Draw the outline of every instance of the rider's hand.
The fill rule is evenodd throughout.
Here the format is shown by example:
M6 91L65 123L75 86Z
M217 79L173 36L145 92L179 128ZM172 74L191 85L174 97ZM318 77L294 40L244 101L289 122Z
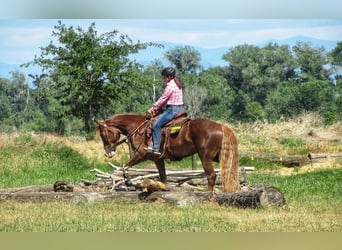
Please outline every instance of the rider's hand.
M154 116L154 112L152 108L150 108L146 113L146 118L150 119L151 118Z

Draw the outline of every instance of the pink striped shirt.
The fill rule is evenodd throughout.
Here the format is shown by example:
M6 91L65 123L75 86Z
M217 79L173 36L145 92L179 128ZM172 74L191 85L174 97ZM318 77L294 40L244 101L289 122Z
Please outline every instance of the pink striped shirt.
M154 111L158 111L159 110L165 105L183 105L183 98L182 87L180 90L178 87L174 80L174 78L167 83L163 93L161 97L153 104L152 108Z

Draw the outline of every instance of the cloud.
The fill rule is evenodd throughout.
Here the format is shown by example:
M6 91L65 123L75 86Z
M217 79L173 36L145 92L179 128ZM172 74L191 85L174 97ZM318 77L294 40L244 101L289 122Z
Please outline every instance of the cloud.
M254 44L272 39L279 40L297 36L306 36L319 39L328 40L342 40L342 20L320 20L262 19L180 19L97 19L93 20L87 19L61 19L62 23L68 26L81 27L84 29L88 28L92 22L95 22L99 34L117 29L122 34L126 34L135 41L139 40L143 42L156 41L165 41L175 43L186 44L206 48L228 47L245 43ZM34 19L32 20L0 20L0 61L13 64L20 64L34 59L34 56L40 54L40 47L46 47L52 39L51 35L54 27L57 23L57 19Z
M51 28L22 28L4 27L0 27L0 61L5 62L11 64L19 64L27 62L33 60L35 55L40 53L40 47L47 46L51 38Z
M159 41L161 40L176 43L189 44L195 46L210 48L232 46L243 43L259 43L266 40L275 39L279 40L297 36L306 36L318 39L329 40L341 40L342 36L342 21L318 20L280 20L274 19L258 20L199 20L180 20L142 20L141 23L136 20L127 20L127 23L117 23L113 22L113 27L117 28L120 32L128 35L135 40L148 41Z
M7 46L16 47L16 46L25 47L40 45L45 42L49 40L49 38L51 35L51 28L6 28L4 29L0 29L0 36L4 38L5 36L6 38L3 43Z

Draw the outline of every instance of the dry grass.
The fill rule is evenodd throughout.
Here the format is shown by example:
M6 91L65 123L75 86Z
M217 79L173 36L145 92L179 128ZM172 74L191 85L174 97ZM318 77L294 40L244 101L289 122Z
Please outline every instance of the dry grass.
M84 137L80 137L76 136L72 137L65 137L57 136L52 134L36 133L30 133L29 136L32 136L37 146L47 144L45 143L60 144L67 145L80 153L86 157L90 160L93 160L101 162L106 162L109 160L103 155L103 150L102 143L100 139L91 140L87 141ZM17 133L12 134L0 134L0 149L5 148L9 146L14 144L15 139L21 135ZM129 147L123 146L117 148L117 160L120 160L121 157L123 157L129 153L128 148ZM30 150L29 145L28 146L28 150Z
M267 122L262 122L258 121L254 123L248 124L230 125L236 133L239 139L239 152L245 152L270 153L281 155L289 155L293 154L304 155L308 153L342 153L342 122L329 126L324 126L322 119L316 113L305 113L294 119L287 121L281 121L272 124ZM100 137L89 141L82 137L61 137L49 134L34 134L30 134L35 138L37 142L42 144L47 142L54 143L62 143L76 150L90 160L106 163L109 160L104 156L102 144ZM295 169L295 173L299 173L309 171L320 168L330 168L337 165L340 166L342 163L332 160L325 163L321 163L303 167L299 171ZM123 164L128 158L129 152L127 144L122 144L117 149L117 154L113 160ZM18 134L0 134L0 149L12 144ZM304 144L293 147L279 143L280 138L300 139ZM294 172L294 169L282 169L281 172L290 174Z
M342 122L340 122L330 126L324 126L323 122L317 114L313 113L306 113L294 119L287 121L281 121L272 124L265 122L261 122L259 121L252 124L242 124L232 127L237 133L240 140L239 142L240 150L245 151L260 152L269 151L269 153L287 154L291 154L289 148L282 147L276 139L288 137L299 138L306 142L307 149L312 153L337 153L342 152Z
M228 207L222 207L216 204L202 204L195 207L180 208L167 204L151 204L141 203L130 205L108 202L110 203L79 204L59 202L39 203L16 203L9 201L2 203L0 231L12 231L63 232L87 232L91 231L99 232L223 232L341 232L342 219L337 207L330 206L324 209L320 208L306 209L297 204L293 203L285 209L269 208L253 210L249 209L240 209Z

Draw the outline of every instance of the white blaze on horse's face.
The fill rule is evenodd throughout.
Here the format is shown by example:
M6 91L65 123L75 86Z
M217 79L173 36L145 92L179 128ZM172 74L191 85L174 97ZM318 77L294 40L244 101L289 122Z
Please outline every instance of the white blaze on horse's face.
M104 154L107 158L111 158L114 157L116 152L115 151L111 151L107 152L108 151L104 150Z

